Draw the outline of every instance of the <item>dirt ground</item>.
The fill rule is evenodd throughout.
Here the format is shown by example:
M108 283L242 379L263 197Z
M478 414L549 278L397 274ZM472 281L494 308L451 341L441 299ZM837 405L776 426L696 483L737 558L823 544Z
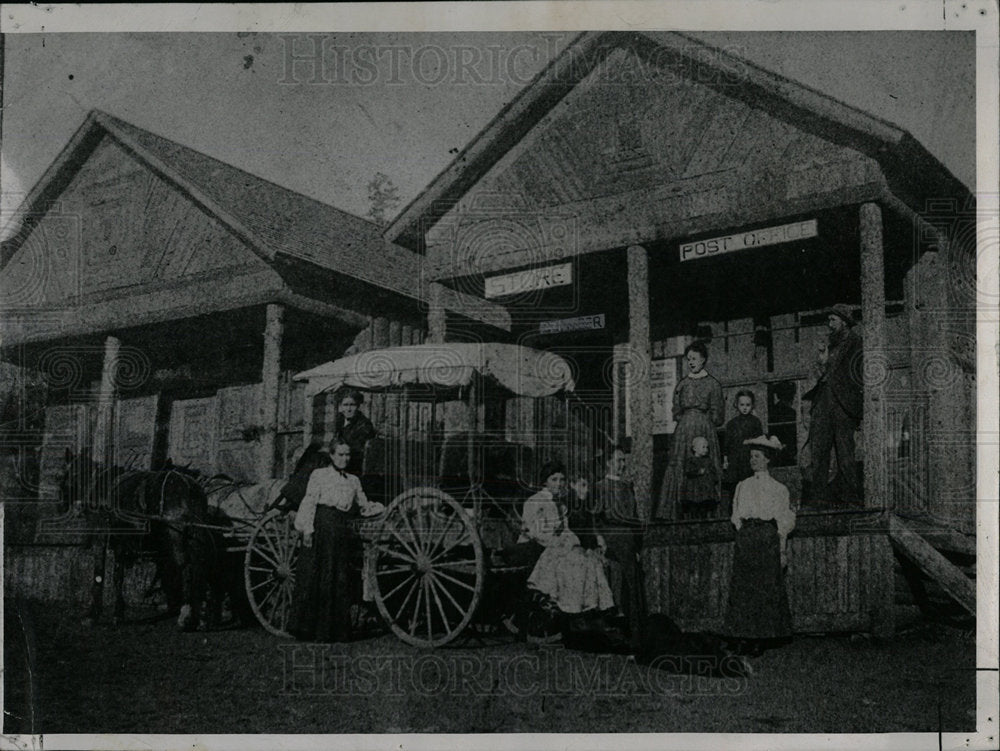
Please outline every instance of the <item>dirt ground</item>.
M278 638L257 627L181 634L170 620L84 627L75 613L56 605L8 600L5 604L5 733L265 733L428 732L816 732L971 731L975 725L975 643L970 628L911 619L892 640L878 641L857 636L797 637L792 643L750 660L754 673L746 679L694 678L636 664L629 658L522 644L497 635L434 651L412 649L388 634L341 645L304 645Z

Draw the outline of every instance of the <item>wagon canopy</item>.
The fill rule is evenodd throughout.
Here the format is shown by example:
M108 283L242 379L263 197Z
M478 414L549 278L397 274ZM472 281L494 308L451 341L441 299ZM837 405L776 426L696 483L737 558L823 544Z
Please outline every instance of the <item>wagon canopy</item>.
M376 390L415 384L443 388L453 388L468 385L476 373L493 380L516 395L530 397L544 397L564 390L573 391L574 383L571 367L567 361L555 353L512 344L490 343L427 344L377 349L335 360L295 375L296 381L306 381L306 397L345 387L367 390Z

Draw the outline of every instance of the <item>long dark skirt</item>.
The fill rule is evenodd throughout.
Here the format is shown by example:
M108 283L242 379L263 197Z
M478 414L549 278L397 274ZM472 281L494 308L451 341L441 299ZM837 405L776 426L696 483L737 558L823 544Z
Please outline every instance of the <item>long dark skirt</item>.
M791 618L780 558L779 539L775 522L756 519L745 520L736 535L728 607L724 623L724 632L727 636L744 639L773 639L791 636Z
M625 619L628 633L634 644L638 644L646 609L642 583L643 582L641 568L637 558L641 548L642 532L641 528L629 526L608 524L599 529L607 544L607 576L616 603Z
M298 639L324 642L347 641L351 639L351 621L350 610L360 578L359 573L351 568L352 556L358 542L347 523L353 515L321 504L316 511L314 526L313 544L311 548L302 547L299 553L289 632Z

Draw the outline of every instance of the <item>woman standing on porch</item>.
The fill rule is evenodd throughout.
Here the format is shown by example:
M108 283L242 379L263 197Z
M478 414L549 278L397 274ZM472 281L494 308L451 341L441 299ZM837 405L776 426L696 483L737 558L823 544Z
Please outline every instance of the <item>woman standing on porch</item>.
M795 526L796 516L790 504L788 488L769 476L768 466L783 446L777 438L761 436L744 442L750 449L750 465L754 474L737 485L733 500L732 522L737 531L733 555L733 563L728 606L724 623L724 635L733 639L750 654L759 654L765 646L789 637L792 633L790 612L783 574L786 563L786 538Z
M685 458L694 438L698 436L704 437L708 444L708 457L715 469L715 478L721 477L721 462L717 431L724 421L724 402L721 384L704 369L709 355L706 346L701 342L694 342L685 349L684 358L689 372L676 386L673 396L673 413L677 422L668 464L661 487L656 517L660 519L677 519L679 515L679 506L684 478L684 466ZM715 497L717 501L721 490L716 481Z

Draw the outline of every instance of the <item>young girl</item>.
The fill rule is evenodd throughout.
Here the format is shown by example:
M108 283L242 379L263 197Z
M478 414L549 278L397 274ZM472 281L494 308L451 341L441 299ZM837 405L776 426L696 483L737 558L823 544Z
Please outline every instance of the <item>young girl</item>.
M681 490L684 479L684 460L692 439L696 436L704 436L708 443L708 455L717 472L716 477L721 476L721 461L716 428L722 425L724 418L724 405L721 384L704 369L709 355L706 346L700 342L694 342L686 348L684 356L689 373L678 384L673 393L673 412L678 422L673 438L673 445L662 484L656 518L673 519L678 515ZM716 487L717 498L722 488Z
M692 439L690 451L684 462L684 477L681 493L681 517L688 519L709 519L716 515L718 508L718 473L715 465L709 456L709 446L707 438L703 436L696 436Z
M744 441L762 435L764 431L761 422L753 413L755 402L754 393L749 390L740 390L736 395L737 414L726 424L724 440L723 486L731 496L737 484L753 474L749 462L749 447L744 445Z
M299 553L289 630L298 639L322 641L348 641L351 637L350 609L352 602L353 578L358 575L349 567L356 542L348 524L359 506L364 516L374 515L384 510L381 504L368 501L357 476L345 472L351 457L351 447L342 441L333 444L332 465L314 470L310 475L305 493L295 518L295 528L302 536L302 546Z
M763 436L747 441L753 476L740 482L735 491L731 521L736 531L728 607L724 623L724 634L740 643L752 654L758 654L768 645L791 636L791 617L783 574L786 562L786 538L795 526L795 511L790 507L788 488L769 476L768 465L783 447L776 437L767 438Z

